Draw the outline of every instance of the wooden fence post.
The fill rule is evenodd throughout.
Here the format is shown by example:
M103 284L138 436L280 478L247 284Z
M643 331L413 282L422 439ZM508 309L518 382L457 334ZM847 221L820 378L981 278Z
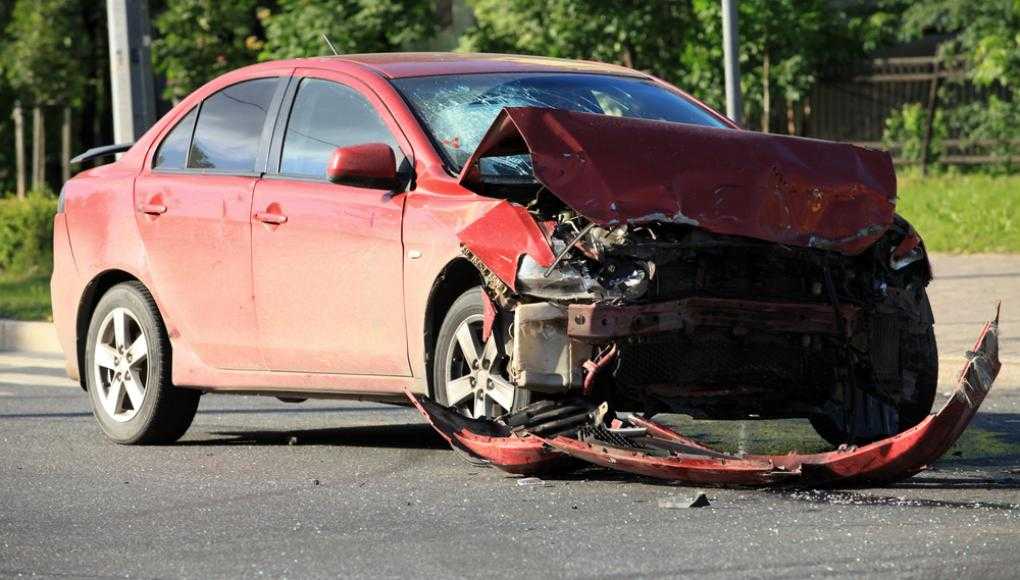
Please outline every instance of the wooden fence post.
M922 175L927 175L928 166L930 161L930 152L934 121L938 99L938 91L941 79L940 70L940 60L936 59L932 65L932 79L930 85L927 106L927 112L924 136L922 149L921 170Z

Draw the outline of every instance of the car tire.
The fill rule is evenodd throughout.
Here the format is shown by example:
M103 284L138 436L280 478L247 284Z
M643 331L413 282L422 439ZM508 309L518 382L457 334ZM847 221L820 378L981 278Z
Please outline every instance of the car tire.
M528 403L530 392L516 387L506 377L507 358L505 353L500 353L493 336L486 344L481 342L481 331L484 314L482 287L478 286L470 289L461 294L450 307L438 332L433 353L432 378L432 394L434 399L442 405L453 407L467 416L478 417L480 410L484 409L484 416L492 417L513 411ZM462 343L467 343L465 336L470 333L477 357L466 355ZM464 382L472 378L476 380L469 385ZM470 392L471 399L463 398Z
M914 397L901 403L895 409L898 419L898 430L894 433L880 433L865 437L854 437L844 420L838 420L831 414L811 416L810 421L815 431L829 443L835 446L847 443L863 444L894 435L916 426L930 414L936 396L938 383L938 356L936 338L930 316L930 306L926 291L922 289L919 294L918 305L923 314L910 332L900 332L900 349L909 349L921 355L913 360L908 370L914 374ZM885 404L863 392L858 394L857 407L872 410Z
M132 281L119 284L107 291L99 301L92 315L86 339L84 375L94 416L107 437L118 444L162 444L174 442L187 431L195 415L201 392L178 388L171 383L171 346L159 311L150 293L141 283Z

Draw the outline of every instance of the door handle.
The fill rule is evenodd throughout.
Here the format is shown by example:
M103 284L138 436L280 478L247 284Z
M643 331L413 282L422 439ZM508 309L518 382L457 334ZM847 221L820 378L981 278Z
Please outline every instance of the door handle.
M257 212L255 216L257 220L267 224L279 225L287 222L287 216L278 213L268 212Z
M152 215L159 215L164 213L167 211L167 207L163 204L149 203L143 203L138 206L138 211L145 214Z

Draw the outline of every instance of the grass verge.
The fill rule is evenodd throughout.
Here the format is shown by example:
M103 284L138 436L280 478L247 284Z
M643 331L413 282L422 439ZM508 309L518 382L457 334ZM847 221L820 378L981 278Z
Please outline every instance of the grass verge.
M23 320L48 321L52 319L49 283L50 274L46 272L36 272L29 274L0 273L0 318Z
M910 222L923 238L929 251L960 253L1020 253L1020 175L996 176L974 174L921 177L918 173L907 173L899 177L898 212Z

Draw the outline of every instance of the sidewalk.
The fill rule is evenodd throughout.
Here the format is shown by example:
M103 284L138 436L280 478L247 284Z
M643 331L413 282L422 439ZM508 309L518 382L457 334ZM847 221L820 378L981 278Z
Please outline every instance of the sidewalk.
M54 325L47 322L29 322L0 319L0 350L60 353L61 351Z

